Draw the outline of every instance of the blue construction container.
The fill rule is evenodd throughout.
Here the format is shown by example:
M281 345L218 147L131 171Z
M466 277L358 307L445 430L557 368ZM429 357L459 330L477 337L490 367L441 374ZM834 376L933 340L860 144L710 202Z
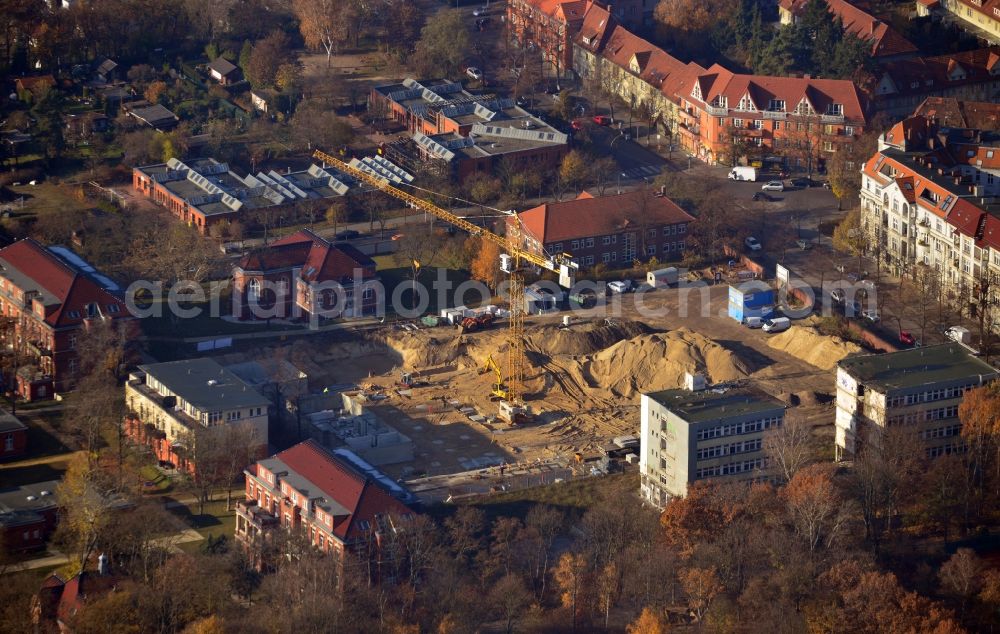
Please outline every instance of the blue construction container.
M730 317L742 323L748 317L755 317L766 318L774 313L774 289L763 289L759 283L750 283L738 286L730 286L729 290L728 313Z

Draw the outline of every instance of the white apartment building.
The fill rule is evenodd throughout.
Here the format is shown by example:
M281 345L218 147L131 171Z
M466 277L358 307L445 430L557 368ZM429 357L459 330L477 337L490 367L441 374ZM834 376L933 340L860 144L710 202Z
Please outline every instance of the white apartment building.
M913 267L926 266L936 272L941 282L961 302L974 304L981 279L992 279L994 304L1000 297L995 280L1000 280L1000 135L985 131L942 127L922 116L915 116L898 123L880 138L879 150L862 168L861 204L863 229L867 232L871 251L881 250L883 261L895 275L913 272Z
M864 442L876 442L881 431L894 426L916 432L928 458L962 450L961 422L958 418L958 407L965 392L995 380L998 375L997 370L977 357L966 347L957 342L942 345L910 349L888 354L851 356L838 363L835 429L836 458L840 460L852 457Z
M125 388L125 398L129 414L126 426L130 438L151 446L159 459L180 464L177 449L190 442L201 433L210 432L229 426L240 426L253 434L253 441L265 451L268 443L268 400L237 376L209 357L187 360L143 365L131 374Z
M639 464L641 493L645 499L660 509L673 497L685 497L690 484L701 479L745 480L766 477L766 461L763 450L763 436L766 431L782 425L784 418L784 404L756 390L745 388L712 388L708 389L673 389L641 395L641 422Z

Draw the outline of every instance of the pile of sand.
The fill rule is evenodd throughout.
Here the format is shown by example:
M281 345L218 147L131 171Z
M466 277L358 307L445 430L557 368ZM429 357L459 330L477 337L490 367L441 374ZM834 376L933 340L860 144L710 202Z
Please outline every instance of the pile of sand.
M830 370L836 367L837 363L849 354L860 352L861 348L857 345L834 336L828 336L821 333L814 327L793 325L790 329L776 335L768 337L768 346L783 351L821 369Z
M561 355L588 355L607 348L620 341L649 333L653 330L641 322L632 321L602 320L585 323L576 323L568 327L550 324L543 325L529 329L526 335L526 348L553 357Z
M579 375L578 381L595 389L606 390L615 396L631 397L640 392L683 387L685 372L702 372L710 383L716 383L743 379L755 370L730 351L698 333L683 328L668 333L643 335L622 341L579 361L575 368L572 363L567 369L571 375Z
M403 365L406 369L417 369L433 367L454 363L462 357L464 350L463 338L455 334L455 330L447 329L440 335L428 335L426 331L415 333L403 331L389 333L385 337L385 344L394 350L401 358Z

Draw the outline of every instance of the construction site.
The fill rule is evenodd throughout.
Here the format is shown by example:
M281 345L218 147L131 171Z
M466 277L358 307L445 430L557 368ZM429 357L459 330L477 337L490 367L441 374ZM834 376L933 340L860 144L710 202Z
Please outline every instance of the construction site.
M769 335L727 317L728 286L700 286L692 294L672 286L648 293L611 295L572 313L525 314L525 279L542 269L556 274L564 287L572 286L576 270L570 256L524 251L498 236L396 188L385 175L370 174L317 151L316 157L417 208L502 247L501 266L511 285L506 310L402 322L330 337L320 335L271 349L255 350L261 359L283 355L307 375L310 392L349 391L364 417L349 420L336 402L327 403L327 412L310 417L311 433L330 438L359 434L341 442L360 446L377 437L403 443L380 468L427 499L444 499L514 486L545 483L599 471L594 461L614 451L619 458L631 458L620 451L638 433L640 393L682 387L688 374L701 374L709 386L754 386L790 407L787 413L811 422L817 435L833 438L833 368L842 357L860 350L855 344L821 333L810 320L802 320L781 334Z

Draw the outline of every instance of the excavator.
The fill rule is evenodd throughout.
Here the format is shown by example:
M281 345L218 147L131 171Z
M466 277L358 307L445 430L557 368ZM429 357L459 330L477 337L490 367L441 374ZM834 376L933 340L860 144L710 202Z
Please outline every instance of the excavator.
M510 393L506 383L504 382L501 368L492 355L489 355L482 373L493 371L497 381L492 385L491 394L491 400L500 400L505 401L510 399Z
M313 156L322 162L376 189L405 203L413 209L427 213L475 236L498 245L502 250L500 257L500 269L508 275L509 307L506 383L498 375L498 382L493 394L499 396L498 391L505 394L499 405L499 417L511 424L527 420L529 411L522 398L522 384L524 376L524 320L525 308L524 275L529 271L544 269L558 274L560 285L570 289L574 285L578 265L568 253L549 254L540 249L530 249L522 246L530 236L513 210L505 213L515 221L508 231L509 235L497 234L439 207L426 199L402 190L403 183L392 183L386 177L366 169L362 169L320 150L315 150Z

